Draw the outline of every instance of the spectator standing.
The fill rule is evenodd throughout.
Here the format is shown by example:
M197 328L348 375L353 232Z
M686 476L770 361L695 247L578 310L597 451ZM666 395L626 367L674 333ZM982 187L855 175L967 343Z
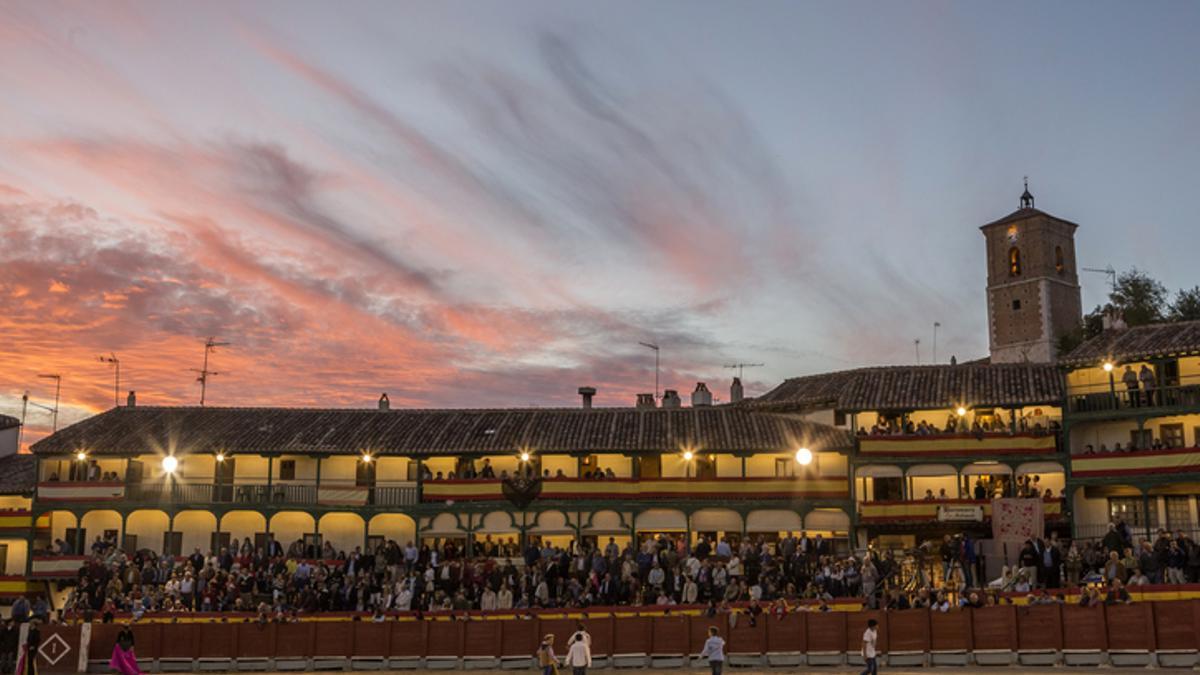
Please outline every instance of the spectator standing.
M860 675L877 675L878 671L876 646L877 642L877 621L874 619L869 619L862 640L862 654L864 661L865 667Z
M712 675L721 675L725 659L725 655L724 651L725 643L724 639L720 637L718 628L715 626L710 626L708 630L708 637L704 645L700 654L700 658L707 658Z

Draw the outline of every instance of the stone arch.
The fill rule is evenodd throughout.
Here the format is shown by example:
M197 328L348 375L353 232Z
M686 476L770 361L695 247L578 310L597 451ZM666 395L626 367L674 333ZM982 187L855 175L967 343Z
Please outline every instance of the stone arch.
M232 547L235 540L240 543L236 545L240 551L241 542L248 538L257 547L256 535L267 532L267 521L265 515L257 511L249 510L233 510L223 514L220 519L220 532L228 534Z
M130 512L127 516L125 522L125 531L127 548L140 550L147 549L160 553L164 552L165 534L170 528L171 520L167 513L161 510L153 509L142 509Z
M337 552L351 553L356 547L360 549L365 544L366 530L366 524L364 520L359 514L350 512L331 512L321 516L318 524L318 528L324 542L330 543Z
M383 537L384 541L395 541L399 546L403 547L411 542L416 544L416 524L413 518L405 514L393 513L376 514L368 523L368 534L372 537L376 536Z

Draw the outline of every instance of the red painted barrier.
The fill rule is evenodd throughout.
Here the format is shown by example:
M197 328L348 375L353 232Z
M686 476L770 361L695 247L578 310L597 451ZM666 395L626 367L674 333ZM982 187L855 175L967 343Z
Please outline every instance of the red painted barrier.
M315 624L316 628L315 635L315 642L312 655L318 657L344 657L353 652L353 641L355 622L320 622Z
M390 654L391 628L387 623L378 623L365 621L353 623L352 649L349 654L360 657L385 657Z
M1016 608L1010 604L976 609L965 613L971 615L973 650L999 650L1016 651L1018 647Z
M657 655L685 655L689 653L690 624L687 617L682 616L652 618L652 649L650 653Z
M612 650L612 654L652 654L653 619L646 617L625 617L615 619Z
M1148 650L1152 651L1156 649L1153 603L1141 603L1124 605L1109 605L1105 607L1105 617L1108 640L1108 649L1112 651L1129 650L1133 651Z
M495 656L501 652L502 624L498 621L472 621L463 623L464 655L480 657L485 656ZM555 646L561 653L565 654L565 644L570 635L563 635Z
M689 623L689 654L699 654L702 650L704 644L708 637L708 629L712 626L717 627L720 635L728 642L729 638L729 632L728 615L720 614L712 617L701 616L697 617L691 617Z
M270 623L251 622L235 624L238 649L237 657L250 658L270 658L275 655L278 626ZM137 646L140 655L140 641Z
M846 613L838 612L813 612L806 617L807 639L808 652L845 652L847 642Z
M932 651L968 651L972 649L972 612L960 611L949 613L929 611L930 627L930 643Z
M1198 646L1198 634L1200 626L1197 622L1200 605L1196 600L1187 601L1153 602L1153 611L1156 645L1159 650L1196 650Z
M221 623L213 624L200 624L196 627L197 637L197 655L201 658L236 658L238 654L235 632L236 624Z
M912 611L889 612L886 633L890 650L898 652L928 652L931 648L930 621L929 612L918 610Z
M198 653L199 627L204 624L167 624L162 626L163 638L160 644L159 658L178 659L195 659Z
M1061 609L1063 637L1063 648L1067 650L1080 651L1106 651L1108 647L1105 611L1103 607L1081 607L1074 605L1063 605Z
M316 636L316 623L286 623L277 625L276 640L276 656L282 658L300 658L313 656ZM164 627L164 642L168 642L166 627Z
M500 656L532 656L537 650L540 640L537 620L508 620L495 622L501 625L501 649ZM593 635L593 648L597 641Z
M427 622L400 622L391 624L390 646L388 656L401 657L419 657L425 655L425 631ZM503 623L523 623L514 621ZM533 621L523 622L533 624Z
M765 615L760 615L754 625L751 625L750 616L738 614L736 624L729 629L727 636L727 649L728 653L745 654L763 654L766 647L766 622L770 619Z
M36 668L39 673L56 674L77 673L81 626L43 625L39 628L41 641L36 661ZM108 649L111 657L111 642Z
M1017 631L1018 648L1023 651L1043 651L1052 650L1057 651L1063 649L1063 628L1062 607L1056 604L1016 607Z
M425 641L426 655L431 656L458 656L463 654L462 627L464 622L452 621L425 621L426 637Z
M767 636L767 651L775 653L802 652L807 651L807 613L793 613L780 618L771 618L767 620L766 630Z
M889 621L889 613L881 610L866 610L859 612L846 614L846 652L857 652L861 650L863 635L867 628L867 624L870 619L875 619L878 623L876 648L879 653L886 653L889 649L888 627Z

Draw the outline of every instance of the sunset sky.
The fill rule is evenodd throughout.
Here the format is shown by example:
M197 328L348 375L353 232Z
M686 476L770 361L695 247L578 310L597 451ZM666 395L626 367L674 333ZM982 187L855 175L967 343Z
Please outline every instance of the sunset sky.
M746 373L749 394L761 393L786 377L854 366L915 361L914 338L929 361L933 321L940 321L939 360L977 358L987 351L981 224L1015 210L1025 174L1041 208L1076 223L1081 265L1145 268L1173 289L1196 284L1200 233L1200 3L1018 2L439 2L6 3L0 9L0 411L19 416L22 391L49 405L54 385L37 373L63 374L63 425L113 405L112 369L97 357L113 352L121 359L123 384L145 404L195 404L203 338L214 335L233 344L215 354L212 405L370 406L386 390L394 407L577 405L576 387L596 385L600 405L626 405L653 386L653 356L638 341L662 344L663 384L687 394L702 379L725 400L733 361L767 363ZM1104 276L1084 274L1084 308L1102 301ZM27 442L48 432L49 416L32 410Z

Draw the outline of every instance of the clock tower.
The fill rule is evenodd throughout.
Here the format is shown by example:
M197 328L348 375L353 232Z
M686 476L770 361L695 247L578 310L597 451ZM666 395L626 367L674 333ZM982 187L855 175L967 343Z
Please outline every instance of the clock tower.
M991 363L1051 363L1056 361L1058 337L1075 329L1082 320L1081 297L1076 265L1074 235L1077 225L1036 209L1026 180L1024 193L1020 196L1020 208L1009 215L981 227L987 245L987 302Z

